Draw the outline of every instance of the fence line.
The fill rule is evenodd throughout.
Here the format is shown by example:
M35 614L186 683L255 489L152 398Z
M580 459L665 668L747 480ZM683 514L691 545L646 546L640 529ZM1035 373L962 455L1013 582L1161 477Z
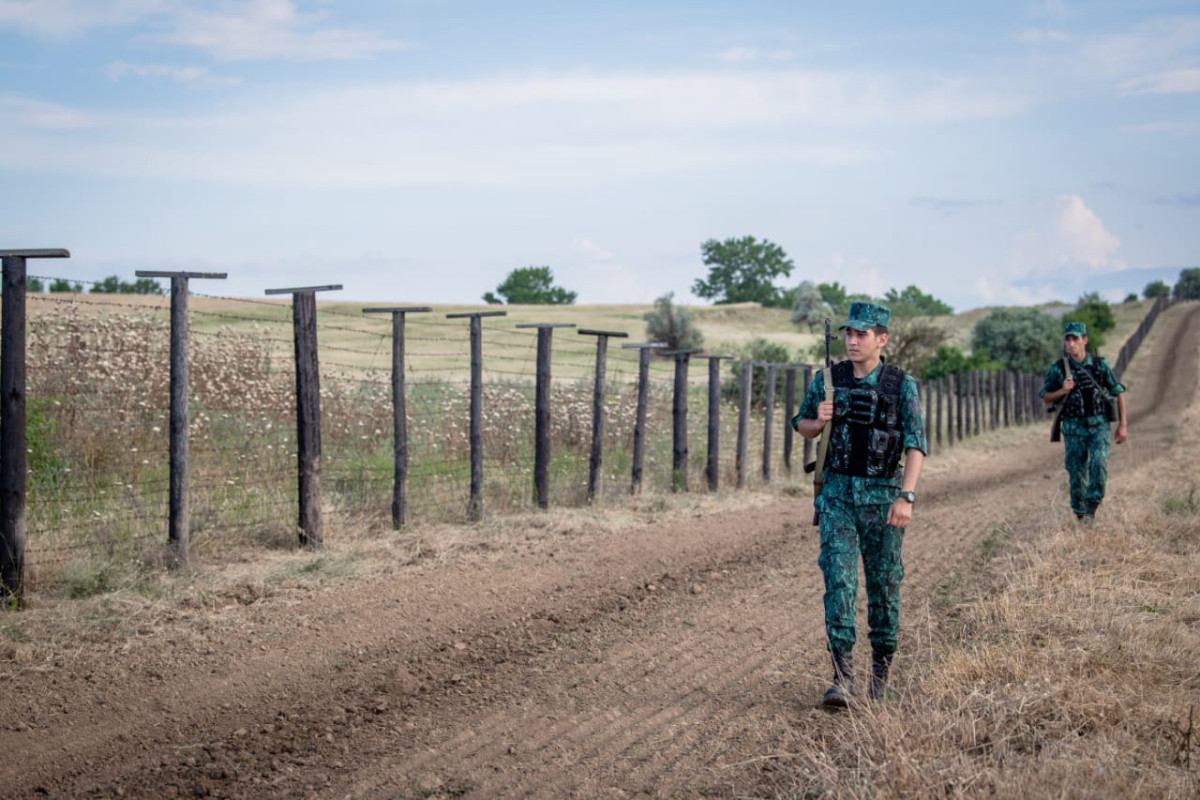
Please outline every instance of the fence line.
M766 483L803 474L791 465L792 438L787 424L812 381L812 364L760 364L692 353L660 359L641 346L612 348L598 361L596 341L564 333L555 339L552 376L537 390L536 354L540 334L468 316L480 335L477 356L460 321L416 315L407 320L406 350L396 360L387 320L323 309L314 323L317 347L340 355L320 364L322 507L334 531L346 525L477 519L487 512L595 502L644 488L687 490L693 471L709 491ZM136 558L167 542L169 491L169 304L150 301L134 306L85 298L30 294L28 420L28 564L41 578L81 554ZM225 310L191 309L190 411L191 543L201 549L234 540L295 544L301 507L294 343L277 328L290 322L286 303L220 297ZM1042 376L980 370L918 383L930 447L939 450L992 430L1044 420L1037 394ZM1125 344L1115 369L1123 370L1166 304L1160 299ZM711 357L708 381L687 379L687 357ZM689 417L705 419L709 435L689 453ZM732 362L720 387L712 382L721 358ZM774 452L773 430L784 424L783 452ZM402 407L395 394L397 367L403 367ZM811 461L811 440L803 440L802 463ZM396 435L404 433L403 472ZM761 456L762 471L746 468ZM719 439L737 443L730 453ZM462 377L469 358L472 379Z

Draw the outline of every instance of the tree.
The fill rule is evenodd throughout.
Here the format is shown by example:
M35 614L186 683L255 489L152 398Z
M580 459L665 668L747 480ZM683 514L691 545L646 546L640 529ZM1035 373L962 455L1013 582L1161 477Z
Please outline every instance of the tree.
M1122 302L1122 304L1126 304L1136 302L1138 301L1138 295L1135 293L1129 293Z
M819 290L811 281L803 281L794 291L794 298L790 320L794 324L807 326L810 333L826 318L832 318L835 313L833 307L823 299Z
M647 337L649 341L666 343L670 349L677 350L699 348L703 341L703 337L700 331L693 325L690 313L686 309L673 304L673 291L654 300L654 309L643 316L647 323Z
M1105 343L1105 334L1115 327L1115 318L1110 304L1103 300L1097 292L1091 292L1081 296L1075 309L1063 316L1063 322L1082 322L1087 326L1089 350L1097 354Z
M1146 299L1156 299L1160 297L1165 297L1169 296L1171 292L1171 288L1168 284L1161 280L1156 280L1146 285L1143 290L1143 297Z
M484 301L493 304L505 303L512 304L573 304L578 294L553 285L553 275L549 266L535 267L531 266L512 270L503 282L497 286L496 291L504 299L502 300L491 292L486 292L483 296Z
M1180 276L1174 287L1173 292L1174 300L1183 300L1200 299L1200 268L1189 268L1181 271Z
M163 288L157 281L147 278L141 278L131 283L120 280L117 275L111 275L93 285L90 291L93 293L159 295L165 294ZM59 290L52 287L52 291Z
M793 358L787 347L760 337L753 340L747 345L738 349L739 359L731 362L730 375L721 385L721 393L724 398L731 400L739 399L742 361L783 364L793 363ZM766 407L767 370L760 368L752 369L751 378L750 404L755 407ZM777 369L775 395L777 404L783 400L786 383L786 372Z
M942 345L937 350L936 354L923 365L919 373L922 380L934 380L944 376L957 374L963 372L985 369L996 366L991 360L986 351L975 351L969 356L965 355L961 349L952 345Z
M921 374L926 364L934 358L936 354L949 338L949 333L945 328L926 319L910 317L897 319L894 315L889 326L888 341L883 352L889 362L901 367L911 374Z
M817 286L819 292L823 300L828 303L833 310L837 313L842 312L848 309L848 294L846 288L842 286L838 281L831 283L822 283Z
M96 283L91 287L90 292L93 293L114 294L119 292L120 284L120 278L116 275L111 275Z
M709 267L708 280L696 279L692 291L699 297L713 300L718 304L757 302L766 307L782 307L784 293L773 282L776 278L789 276L795 266L781 247L767 240L758 241L752 235L740 238L729 238L722 242L712 239L702 242L701 249L704 264Z
M910 285L901 292L890 288L884 297L884 303L891 308L893 317L934 316L942 316L954 314L952 307L931 295L924 293L916 285Z
M985 351L1005 369L1028 373L1039 374L1062 352L1061 328L1058 319L1034 308L1017 308L1013 309L997 309L976 324L972 333L972 350Z
M84 287L79 283L71 284L68 280L61 278L56 278L51 283L48 290L52 293L70 292L81 293Z
M45 291L43 281L36 277L27 277L26 284L26 291L32 293L40 293Z

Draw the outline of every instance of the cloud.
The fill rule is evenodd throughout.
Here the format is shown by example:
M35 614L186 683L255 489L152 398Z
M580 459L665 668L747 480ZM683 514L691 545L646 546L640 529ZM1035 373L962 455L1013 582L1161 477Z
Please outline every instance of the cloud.
M795 51L787 49L764 51L742 46L735 46L717 53L718 60L728 63L743 63L764 61L773 62L793 61L796 56Z
M164 0L0 0L0 27L12 27L45 36L56 37L71 37L95 28L132 24L150 15L166 12L170 4Z
M95 174L189 179L273 186L368 187L422 184L559 185L580 180L618 180L634 176L767 164L845 165L866 162L877 154L856 135L879 126L925 126L953 120L991 118L1016 113L1024 106L1019 98L990 93L964 81L927 76L761 69L734 75L709 72L490 76L456 81L412 82L248 92L221 98L221 105L204 112L117 112L99 115L8 97L8 106L25 104L25 114L68 122L72 117L106 127L110 136L37 137L15 125L0 130L0 166ZM117 75L145 74L180 79L199 76L167 67L125 65L114 69Z
M326 26L328 12L302 13L293 0L224 0L216 4L185 0L0 0L0 27L13 27L41 35L70 38L96 28L135 25L152 21L167 31L141 34L135 41L174 45L200 50L220 61L237 61L277 59L311 61L360 59L408 47L408 43L366 29Z
M1114 264L1113 256L1120 245L1120 240L1106 230L1098 216L1087 207L1077 194L1057 198L1057 217L1055 225L1055 260L1059 263L1082 263L1094 268L1110 266Z
M1194 16L1158 17L1124 32L1094 37L1084 41L1078 55L1086 69L1108 76L1120 76L1135 73L1154 73L1162 71L1176 59L1192 59L1200 39L1200 17Z
M1161 95L1191 93L1200 92L1200 69L1178 69L1132 79L1119 84L1118 89L1119 93L1125 95Z
M0 130L21 131L27 129L38 131L75 131L94 128L103 124L102 118L93 113L60 105L14 95L0 95ZM0 143L4 134L0 133ZM0 156L1 163L4 156Z
M318 25L326 15L318 13L306 14L298 12L292 0L250 0L224 3L217 11L185 6L175 14L173 32L153 35L147 39L199 49L222 61L264 60L277 58L308 61L361 59L383 52L406 48L408 44L373 32L350 28L322 28Z
M118 81L130 76L145 78L165 78L177 83L209 87L238 85L241 81L237 78L213 76L207 69L196 67L181 67L159 64L140 64L120 61L108 65L107 73L110 80Z

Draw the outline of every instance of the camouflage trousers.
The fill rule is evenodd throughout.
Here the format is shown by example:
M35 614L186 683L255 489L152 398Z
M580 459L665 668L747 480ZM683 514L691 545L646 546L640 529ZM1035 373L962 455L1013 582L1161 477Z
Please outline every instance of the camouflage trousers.
M873 649L888 653L896 652L899 617L899 587L904 573L901 554L904 530L887 525L886 519L890 504L851 505L825 498L820 519L820 549L819 564L824 577L825 590L824 597L825 623L830 648L850 650L856 641L855 616L858 588L858 562L861 554L868 604L869 638Z
M1098 430L1081 434L1064 434L1065 450L1065 465L1068 473L1071 509L1078 515L1092 512L1104 498L1107 479L1107 464L1110 447L1109 441L1110 433L1108 425Z

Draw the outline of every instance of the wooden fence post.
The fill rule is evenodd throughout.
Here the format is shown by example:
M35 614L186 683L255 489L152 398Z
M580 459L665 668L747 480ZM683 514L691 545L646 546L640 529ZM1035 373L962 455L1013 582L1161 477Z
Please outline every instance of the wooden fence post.
M964 388L963 373L960 372L955 374L954 378L955 390L955 413L956 441L961 442L964 437Z
M688 465L687 400L688 402L687 379L690 356L701 351L699 349L666 350L663 355L674 355L675 367L672 416L673 422L672 486L674 491L688 491Z
M711 354L697 354L697 358L708 359L708 397L707 446L705 474L709 491L716 492L719 487L719 445L720 431L719 422L720 400L720 384L719 361L731 356Z
M507 311L447 313L449 319L465 318L469 319L470 359L469 441L470 449L470 493L467 510L468 521L477 522L481 520L483 512L482 427L482 329L481 318L486 317L507 316Z
M943 375L936 379L936 438L939 452L943 446L943 416L944 400L946 376Z
M735 458L736 482L736 488L744 488L746 480L746 466L751 387L752 383L751 376L752 365L750 361L742 361L739 385L739 411Z
M0 606L18 609L22 608L27 495L26 405L26 261L30 258L67 258L70 254L66 249L0 249L2 268L2 299L0 303Z
M1010 383L1008 370L1002 370L999 374L1001 385L1001 405L1002 423L1004 428L1009 428L1011 423Z
M519 329L537 329L536 383L535 388L535 459L533 475L534 483L534 499L537 506L543 509L548 508L548 494L549 466L551 458L550 433L551 429L551 402L550 398L551 380L552 338L554 328L576 328L574 323L528 323L514 325Z
M785 373L785 409L783 431L784 429L783 461L785 470L790 478L792 467L792 455L794 439L794 431L790 422L795 414L796 366L787 366Z
M170 367L169 472L168 564L172 567L187 565L189 558L190 526L188 499L189 478L188 407L188 312L189 278L225 279L228 273L174 272L144 271L135 271L135 276L141 278L171 278Z
M628 334L624 332L580 329L578 334L597 336L597 343L595 373L593 392L593 425L587 489L587 499L589 503L593 502L597 491L601 472L604 428L604 412L607 346L609 337L627 338Z
M812 459L812 440L804 436L802 458L803 466L807 466ZM812 371L813 369L811 365L805 365L803 369L803 389L801 394L802 398L806 397L812 378Z
M315 292L342 289L341 285L269 289L264 294L292 294L297 406L297 451L299 506L299 543L311 549L319 549L322 545L320 465L321 445L319 375Z
M639 365L634 433L633 440L633 456L631 474L631 495L640 493L643 482L643 474L647 401L650 355L652 350L661 350L667 347L667 343L655 342L653 343L631 343L622 345L622 349L636 349L639 353Z
M393 463L394 469L393 494L391 507L393 529L400 530L406 523L407 501L408 446L407 425L405 359L405 322L407 313L431 312L433 308L425 306L411 307L362 308L362 313L392 313L392 391L393 413Z
M762 475L764 482L769 482L771 478L771 453L773 441L773 417L776 382L778 365L771 363L762 364L766 369L766 380L764 404L764 417Z

